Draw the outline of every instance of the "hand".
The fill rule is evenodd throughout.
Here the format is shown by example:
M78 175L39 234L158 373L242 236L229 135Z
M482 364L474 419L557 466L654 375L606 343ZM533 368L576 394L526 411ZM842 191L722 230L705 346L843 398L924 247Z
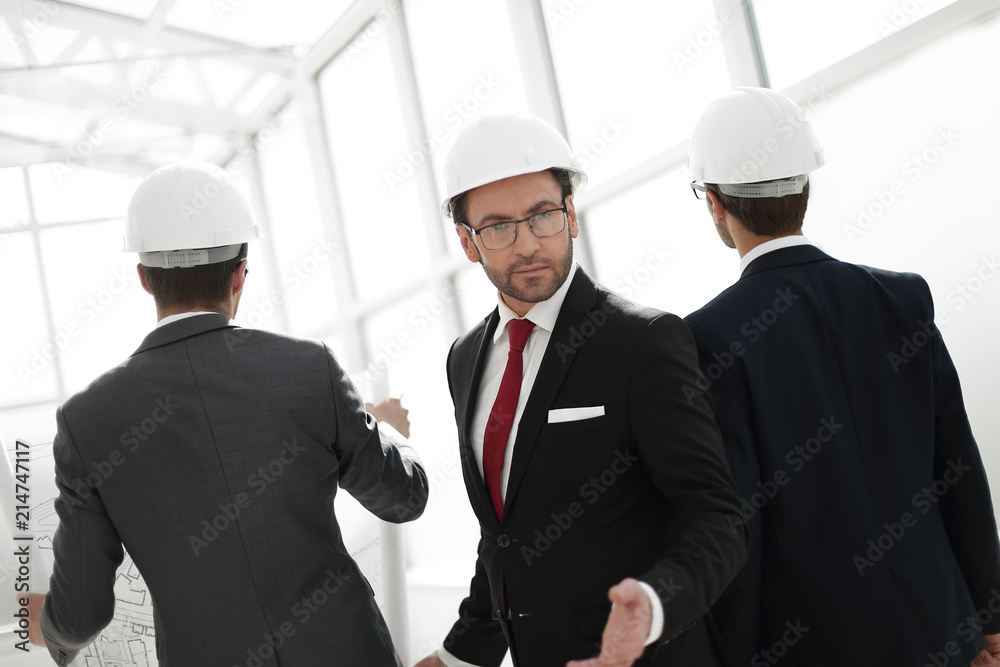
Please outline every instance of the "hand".
M46 646L40 627L40 620L42 605L45 599L45 594L29 593L16 595L16 604L20 608L20 600L26 597L28 601L29 625L28 629L29 635L29 640L31 644L42 647Z
M649 598L636 579L627 578L609 590L609 598L614 604L602 637L602 651L596 658L580 661L570 661L566 667L629 667L643 654L645 642L648 638L652 622L652 610Z
M436 652L431 654L416 664L414 667L446 667L445 663L440 660Z
M399 433L405 437L409 438L409 429L410 423L407 417L409 411L402 407L400 400L397 398L389 398L376 406L370 403L365 404L366 410L374 416L378 421L387 423L394 427Z
M1000 634L995 634L991 635L986 635L986 645L981 653L971 664L972 667L1000 667Z

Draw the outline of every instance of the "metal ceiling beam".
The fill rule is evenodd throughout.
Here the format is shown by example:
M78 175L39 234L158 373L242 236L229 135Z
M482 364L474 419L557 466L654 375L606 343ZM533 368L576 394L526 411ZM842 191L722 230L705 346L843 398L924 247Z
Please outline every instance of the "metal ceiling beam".
M112 114L117 109L127 110L126 118L141 120L172 126L177 126L193 132L202 132L226 137L243 136L264 126L278 109L272 109L265 105L253 114L243 117L229 111L189 105L160 98L151 98L145 90L140 101L138 97L130 98L112 89L67 78L58 77L54 73L46 80L41 76L0 78L0 93L81 109L102 114Z
M127 54L127 57L139 56L143 54L148 46L152 45L165 29L167 16L177 0L159 0L145 21L138 37L133 43Z
M236 144L266 125L280 108L273 105L275 97L287 100L289 87L281 80L277 86L284 92L266 101L250 116L241 116L229 110L189 105L152 96L146 91L119 86L106 87L60 76L62 67L83 66L79 63L36 63L29 39L18 39L22 54L34 67L0 69L0 93L86 110L94 114L91 126L73 144L48 144L0 156L0 162L7 164L16 159L27 159L32 163L44 159L65 159L73 147L96 133L102 119L117 116L127 110L126 118L184 128L186 132L213 134ZM240 43L173 28L166 24L166 17L176 0L160 0L147 21L56 1L22 0L18 12L4 7L5 18L15 35L22 33L20 20L38 16L36 29L42 32L48 25L76 31L83 39L77 39L59 60L68 59L89 37L96 37L108 45L113 40L132 43L132 48L124 59L110 57L105 61L110 65L121 63L119 83L126 79L125 71L143 67L144 62L156 63L157 59L194 54L190 57L226 57L261 72L272 72L287 77L294 71L294 62L289 53L257 49ZM143 98L141 102L124 98L132 93ZM144 57L150 50L159 55ZM105 154L106 148L94 154ZM108 146L121 144L109 141Z
M188 135L178 130L178 134L155 137L151 139L120 141L110 141L96 145L88 154L85 161L66 159L73 147L64 143L24 143L24 139L4 133L0 135L3 140L22 144L0 148L0 168L47 163L62 163L69 169L85 164L89 166L102 166L122 156L139 157L142 164L152 164L147 160L140 159L152 148L162 142L186 139Z
M46 16L45 24L38 27L42 31L46 25L132 43L141 43L150 38L147 46L167 54L201 53L213 50L225 51L240 49L240 63L258 70L287 74L291 64L291 59L278 57L273 50L248 48L252 45L170 26L164 23L159 30L149 34L144 20L71 4L57 0L20 0L21 11L15 13L8 9L3 12L8 19L29 18L36 15ZM159 5L150 18L158 16ZM165 12L159 20L165 21Z

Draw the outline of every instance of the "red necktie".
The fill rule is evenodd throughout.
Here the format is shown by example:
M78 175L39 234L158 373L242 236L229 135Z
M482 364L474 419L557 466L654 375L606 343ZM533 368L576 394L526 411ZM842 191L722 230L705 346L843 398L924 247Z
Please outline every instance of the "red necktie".
M500 492L501 478L507 442L510 434L518 402L523 372L523 359L522 352L529 336L535 325L530 320L514 319L508 322L507 327L510 346L507 363L496 399L490 414L484 438L483 466L486 485L499 519L503 517L503 503Z

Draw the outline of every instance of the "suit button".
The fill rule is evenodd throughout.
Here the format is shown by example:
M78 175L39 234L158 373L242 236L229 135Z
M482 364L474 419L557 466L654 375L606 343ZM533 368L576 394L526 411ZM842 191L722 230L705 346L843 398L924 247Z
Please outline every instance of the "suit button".
M511 539L509 535L505 534L498 535L497 541L498 547L506 549L511 545Z

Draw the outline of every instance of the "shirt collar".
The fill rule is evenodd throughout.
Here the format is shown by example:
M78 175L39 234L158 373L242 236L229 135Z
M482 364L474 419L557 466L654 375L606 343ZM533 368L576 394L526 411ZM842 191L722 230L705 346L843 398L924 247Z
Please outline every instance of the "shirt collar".
M576 272L578 264L574 261L565 281L549 299L534 304L524 318L534 323L536 327L544 329L551 333ZM509 321L518 317L503 301L498 291L498 307L500 318L498 325L493 337L494 343L498 343L503 337L507 335L506 326Z
M789 247L804 245L812 245L812 242L806 237L802 235L790 235L773 239L765 242L757 246L751 250L741 259L740 266L740 275L744 272L751 262L763 255L776 250Z
M156 329L176 321L199 315L219 314L213 311L194 311L190 312L180 313L165 317L157 322ZM234 320L230 319L231 326L236 324Z

